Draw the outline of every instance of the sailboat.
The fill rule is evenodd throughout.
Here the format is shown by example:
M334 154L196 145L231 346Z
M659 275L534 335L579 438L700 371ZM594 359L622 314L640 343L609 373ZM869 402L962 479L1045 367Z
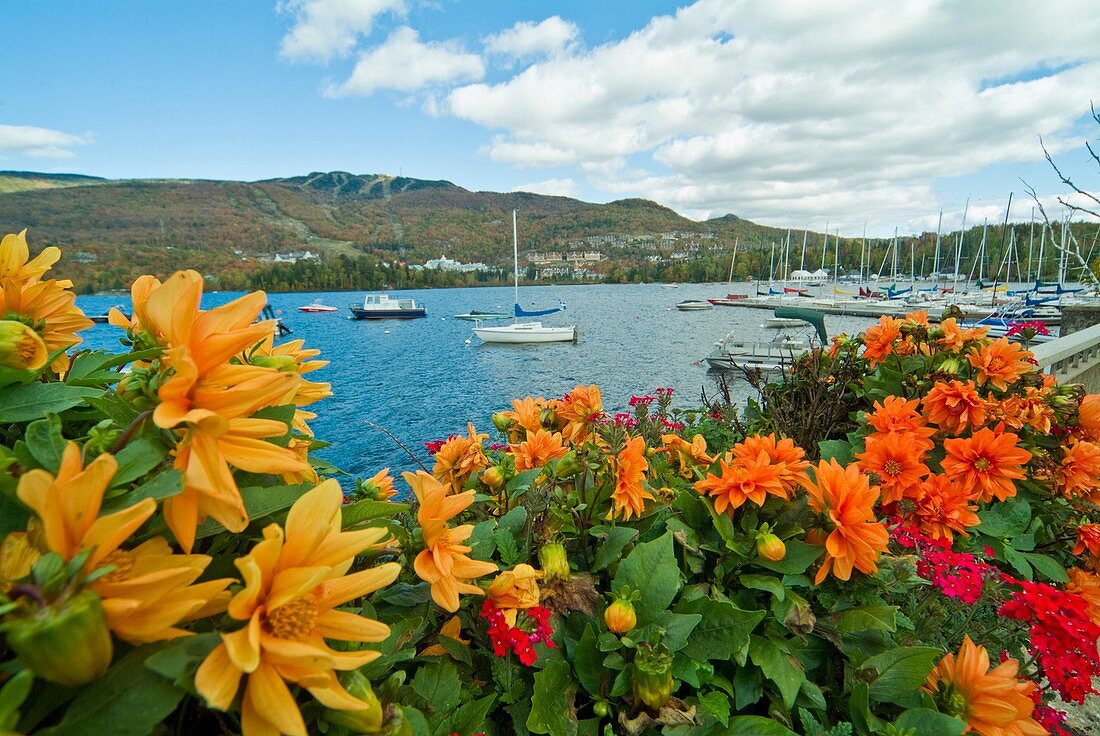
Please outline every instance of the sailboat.
M516 210L513 210L514 280L515 298L514 311L515 319L512 324L503 326L482 327L479 321L472 331L485 343L508 343L513 344L559 342L576 342L578 334L576 324L560 327L544 326L540 321L526 322L519 322L520 317L535 317L549 315L566 309L563 301L558 308L529 312L522 309L519 302L518 281L518 235Z

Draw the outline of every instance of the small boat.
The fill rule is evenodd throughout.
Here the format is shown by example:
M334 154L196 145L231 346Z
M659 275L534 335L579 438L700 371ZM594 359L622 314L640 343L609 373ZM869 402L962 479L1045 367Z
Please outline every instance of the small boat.
M126 313L124 305L118 304L120 305L115 305L102 314L98 314L86 315L89 320L96 324L103 324L108 323L109 317L110 309L116 309L130 319L130 315Z
M315 300L309 304L297 307L298 311L306 313L331 313L338 312L338 308L336 307L323 304L320 300Z
M734 294L728 293L726 297L722 298L711 298L706 300L713 305L720 306L737 306L739 302L748 298L748 294Z
M708 301L702 300L685 300L676 305L680 311L699 311L712 309L714 305Z
M387 294L371 294L364 297L363 305L353 305L349 307L354 319L360 320L397 319L409 319L426 317L426 308L416 303L414 299L407 297L392 297Z
M746 340L739 336L743 329L730 332L723 340L716 343L714 351L705 359L711 368L719 371L740 370L759 370L770 378L778 378L801 355L809 350L811 346L809 339L781 333L770 341L758 341ZM822 314L806 308L777 308L775 312L776 317L782 319L792 319L814 327L821 344L827 343L827 335Z
M513 316L512 314L500 312L492 312L472 310L468 313L454 315L454 318L470 321L490 321L507 319Z
M765 327L771 329L782 329L802 327L806 323L802 320L798 319L775 317L771 317L766 320Z

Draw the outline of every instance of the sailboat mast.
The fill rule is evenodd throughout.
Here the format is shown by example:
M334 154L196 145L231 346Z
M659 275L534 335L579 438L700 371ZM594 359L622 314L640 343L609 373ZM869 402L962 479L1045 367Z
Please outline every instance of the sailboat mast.
M1034 228L1034 209L1032 206L1031 215L1028 256L1028 261L1026 283L1031 283L1032 267L1033 262Z
M824 242L822 252L821 263L820 270L823 271L826 264L826 258L828 243L828 227L829 223L828 220L824 234Z
M800 263L800 270L805 270L805 257L807 242L808 230L804 230L804 235L801 254Z
M940 281L940 264L941 244L942 208L940 209L937 225L936 247L935 247L933 272L935 276L935 281Z
M517 211L513 209L513 235L514 257L514 288L515 304L519 305L518 290L518 238L517 215Z
M959 237L957 242L956 253L953 276L953 291L957 286L958 280L963 248L967 214L968 214L969 196L964 207L964 211L960 228Z
M839 233L839 229L838 227L834 243L834 292L838 283L839 269L839 242L840 238Z
M732 256L728 279L728 286L732 284L732 278L735 264L739 241L739 238L736 238Z
M864 268L866 244L866 228L867 224L865 220L861 243L860 266L859 282L862 286L864 279Z

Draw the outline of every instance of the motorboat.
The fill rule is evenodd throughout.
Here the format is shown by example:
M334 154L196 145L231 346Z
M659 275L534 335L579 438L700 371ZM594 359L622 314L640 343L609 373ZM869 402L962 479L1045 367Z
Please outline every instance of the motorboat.
M518 286L519 279L518 262L518 242L517 213L513 209L514 293L515 297L514 308L515 321L509 325L482 327L480 320L476 322L472 332L485 343L520 344L559 342L576 342L579 334L576 325L560 326L544 326L541 321L519 322L520 318L549 315L566 309L565 303L560 301L559 307L537 311L526 311L520 306Z
M397 319L408 319L426 317L426 308L416 302L413 298L396 296L392 297L387 294L367 294L361 306L352 304L349 308L354 319L360 320Z
M315 300L308 305L298 306L298 311L305 313L334 313L339 311L337 307L323 304L320 300Z
M736 294L728 293L724 298L711 298L706 300L713 305L720 306L737 306L744 300L748 298L748 294Z
M701 300L685 300L676 305L680 311L699 311L713 309L713 305L709 301Z
M742 338L743 328L731 332L718 342L706 361L712 369L721 370L761 371L770 378L778 378L801 355L812 347L810 338L781 332L769 341L756 341ZM828 341L822 313L805 308L785 307L775 309L775 317L779 319L789 319L814 328L821 345Z
M502 312L493 312L472 310L468 313L454 315L454 318L470 321L491 321L507 319L513 316L511 314Z

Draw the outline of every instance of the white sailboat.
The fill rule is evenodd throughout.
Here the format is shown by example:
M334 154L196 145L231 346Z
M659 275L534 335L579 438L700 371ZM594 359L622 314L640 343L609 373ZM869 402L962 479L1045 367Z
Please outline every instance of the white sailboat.
M513 344L559 342L576 342L578 333L576 325L558 327L544 326L540 321L520 322L519 317L541 316L561 311L565 308L564 302L559 308L534 312L525 312L520 306L518 288L518 233L515 209L513 215L514 275L515 302L514 307L515 320L511 325L484 327L478 323L472 330L484 343L506 343Z

